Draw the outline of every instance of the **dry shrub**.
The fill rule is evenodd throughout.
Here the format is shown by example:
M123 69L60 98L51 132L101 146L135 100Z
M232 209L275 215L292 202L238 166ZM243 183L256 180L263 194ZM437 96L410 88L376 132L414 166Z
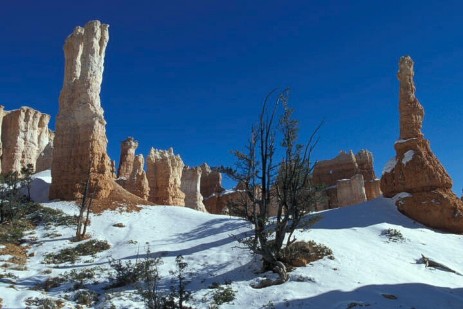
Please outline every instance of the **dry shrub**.
M311 241L306 242L304 241L297 241L286 247L282 250L281 259L286 265L294 267L300 267L305 266L310 263L321 259L325 257L333 258L333 253L331 249L321 244Z

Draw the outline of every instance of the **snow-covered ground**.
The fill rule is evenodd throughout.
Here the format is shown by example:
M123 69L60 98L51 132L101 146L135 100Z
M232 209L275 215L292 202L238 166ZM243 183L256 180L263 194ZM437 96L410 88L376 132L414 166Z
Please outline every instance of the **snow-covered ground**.
M95 308L110 308L112 303L116 308L142 308L143 304L134 287L120 288L115 291L101 289L107 281L108 258L132 260L144 257L147 245L155 256L162 257L163 263L159 268L165 287L170 285L170 270L175 270L175 257L182 254L188 265L190 283L186 288L192 292L193 300L189 303L198 308L208 308L212 292L208 287L215 282L221 284L229 280L236 295L232 302L221 305L220 308L400 308L463 308L463 275L432 268L418 262L422 254L462 274L463 236L436 232L415 223L398 212L390 199L380 198L363 204L332 210L319 212L321 219L308 231L299 231L295 236L300 240L313 240L329 247L333 250L334 259L325 258L305 267L297 268L290 273L290 281L284 284L256 290L250 286L260 278L273 275L269 273L259 273L260 261L240 246L236 240L250 230L251 226L245 220L227 216L206 214L182 207L164 206L145 206L141 211L132 213L108 211L98 215L92 215L89 230L92 239L106 240L111 244L111 248L92 257L84 257L75 264L43 265L44 255L77 244L69 241L75 233L75 228L39 226L29 237L37 236L37 240L27 252L35 254L28 259L27 270L19 271L2 268L1 273L12 272L18 279L0 280L0 294L4 308L25 308L25 298L32 297L62 298L69 293L65 287L52 288L48 293L30 289L50 276L54 277L72 270L99 267L98 283L92 288L101 294ZM73 214L77 214L77 206L68 202L50 202L43 205ZM383 232L393 228L403 236L403 240L391 241ZM123 223L125 227L113 227L114 223ZM67 302L66 307L73 308L72 302ZM0 260L6 260L7 256L0 256Z

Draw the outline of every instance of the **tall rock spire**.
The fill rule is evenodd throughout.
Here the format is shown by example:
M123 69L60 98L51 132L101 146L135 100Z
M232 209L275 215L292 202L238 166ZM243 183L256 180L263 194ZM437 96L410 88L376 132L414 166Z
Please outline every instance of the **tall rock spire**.
M421 130L424 113L423 108L415 96L413 61L408 55L400 58L398 78L400 83L399 107L400 113L400 139L395 144L396 156L385 167L381 180L381 189L385 197L396 197L396 205L401 212L419 222L432 227L452 232L463 233L463 202L451 191L452 181L445 169L431 150L429 141L424 138Z

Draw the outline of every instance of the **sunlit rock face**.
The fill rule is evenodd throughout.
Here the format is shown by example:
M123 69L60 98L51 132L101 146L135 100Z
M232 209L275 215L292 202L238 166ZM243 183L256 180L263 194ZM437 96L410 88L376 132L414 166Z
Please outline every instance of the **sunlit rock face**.
M93 178L98 179L95 183L96 198L105 198L111 193L113 176L110 159L107 154L106 122L104 118L100 100L100 93L103 74L105 53L109 38L108 25L93 20L83 27L76 27L71 35L67 38L64 46L65 60L65 71L63 87L60 96L59 112L57 117L52 169L52 184L50 190L50 199L75 199L79 190L79 186L87 177L90 170Z
M335 208L359 203L379 197L381 194L379 183L379 179L376 179L373 164L373 156L371 152L367 150L362 150L355 154L351 151L347 152L341 151L339 155L332 159L328 160L319 161L315 166L313 174L313 184L325 186L325 199L316 207L319 209ZM356 175L362 176L361 178Z
M145 200L148 200L150 190L148 180L146 174L144 170L144 159L143 155L139 154L134 157L132 169L130 176L127 179L124 188L135 195Z
M3 174L11 172L21 172L21 169L29 164L33 164L35 171L41 171L50 168L51 159L52 155L50 149L53 143L53 133L48 127L50 116L29 107L21 107L20 109L12 111L4 111L2 106L0 112L1 118L0 123L1 128L0 132L1 138L1 155L2 159L1 164L1 169Z
M185 166L182 173L181 184L181 190L185 195L185 206L199 211L206 212L207 211L203 202L203 197L200 192L200 185L202 170L200 167L189 167Z
M414 73L414 61L408 56L400 58L398 77L400 85L399 103L400 117L400 138L395 144L396 156L385 166L381 180L381 188L385 197L395 197L398 208L401 212L415 220L431 227L458 233L463 233L463 202L451 191L452 181L445 169L431 150L429 141L425 139L421 130L424 113L423 107L415 96Z
M150 189L149 200L150 201L156 204L165 205L172 205L185 206L185 195L180 188L184 163L179 155L175 155L172 148L168 150L160 150L152 148L147 158L147 176Z

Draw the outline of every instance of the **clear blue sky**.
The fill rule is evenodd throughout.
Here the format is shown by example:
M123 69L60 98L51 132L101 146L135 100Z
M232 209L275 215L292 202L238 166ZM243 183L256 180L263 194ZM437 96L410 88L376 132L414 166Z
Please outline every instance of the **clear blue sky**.
M131 135L140 141L139 153L147 154L151 146L164 149L172 146L188 165L197 165L205 161L212 165L231 164L233 160L230 150L242 147L257 116L262 100L271 89L288 87L292 88L291 103L301 124L301 135L306 138L321 120L325 120L319 145L314 153L318 160L332 158L341 150L366 148L374 152L376 173L379 177L385 163L395 155L393 145L399 134L397 64L400 56L410 54L415 61L417 95L425 109L424 134L431 142L431 146L454 180L454 191L459 194L463 185L463 151L461 135L463 124L463 23L461 17L463 2L459 1L87 1L17 1L3 1L0 5L0 103L7 109L14 109L25 104L56 117L64 67L63 43L74 27L96 18L110 25L110 39L106 55L104 78L101 97L107 123L108 150L112 159L119 159L120 141Z

